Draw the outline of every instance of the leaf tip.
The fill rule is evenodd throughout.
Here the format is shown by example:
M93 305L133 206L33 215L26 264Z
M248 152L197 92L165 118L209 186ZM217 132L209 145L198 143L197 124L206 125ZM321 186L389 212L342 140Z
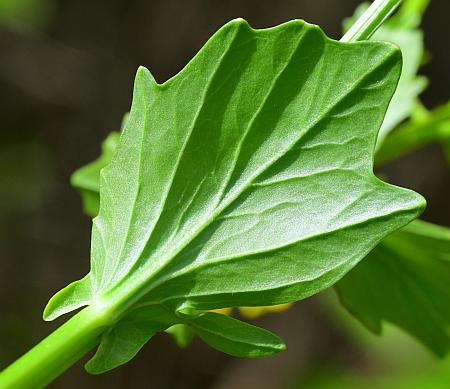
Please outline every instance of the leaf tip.
M240 17L233 19L229 22L232 24L244 24L248 25L248 22L244 19Z
M105 369L101 369L93 358L92 357L89 361L84 364L84 368L86 371L88 373L92 375L99 375L109 370Z
M52 314L51 309L48 308L48 305L47 305L44 310L43 315L43 317L42 315L44 321L52 321L57 317L53 317Z
M74 282L73 282L58 292L53 296L51 298L44 309L43 316L44 321L52 321L60 316L87 305L89 305L91 297L89 278L89 274L82 279Z
M417 218L421 216L425 210L427 206L427 201L424 196L414 191L410 191L414 194L413 208L415 212L414 213L414 218Z
M157 84L153 76L149 70L145 67L141 65L142 66L139 66L137 71L136 74L135 81L136 83L141 82L145 84L153 84L153 85Z
M244 19L240 17L233 19L229 22L224 25L224 28L246 28L250 30L254 31L254 28Z
M274 350L275 349L277 353L280 352L285 351L287 348L286 343L282 340L280 338L280 343L279 343L274 346Z

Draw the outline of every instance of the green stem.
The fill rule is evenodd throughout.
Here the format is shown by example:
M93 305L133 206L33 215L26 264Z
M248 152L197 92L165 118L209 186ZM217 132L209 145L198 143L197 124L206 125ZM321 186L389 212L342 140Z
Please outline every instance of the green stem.
M77 314L2 372L0 374L0 389L31 389L42 388L51 382L68 368L99 343L101 335L111 324L111 318L118 316L110 313L114 306L110 303L109 307L90 306ZM347 42L368 39L403 0L376 0L371 6L345 35L341 40Z
M368 40L388 17L394 12L403 0L375 0L372 4L340 40L343 42L351 42L364 40Z
M56 330L7 368L0 375L0 389L30 389L43 388L57 377L99 343L100 337L107 325L106 316L97 311L91 306L81 311Z

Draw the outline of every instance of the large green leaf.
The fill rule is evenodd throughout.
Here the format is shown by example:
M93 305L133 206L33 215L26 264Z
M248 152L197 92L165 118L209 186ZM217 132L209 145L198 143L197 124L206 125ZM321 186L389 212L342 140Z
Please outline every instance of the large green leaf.
M344 306L374 332L381 333L382 321L388 321L397 325L413 335L439 355L445 355L450 349L450 229L419 221L415 221L408 226L386 238L357 266L344 277L337 285L337 291Z
M415 266L411 268L412 274L412 279L421 279L424 274L433 274L436 265L436 261L445 257L450 261L449 229L418 221L415 221L400 231L382 240L377 247L352 271L337 284L337 288L346 307L370 329L379 334L381 330L381 323L384 318L389 321L392 313L397 311L389 293L379 293L380 284L387 285L387 290L397 290L395 294L402 293L408 296L408 313L405 318L414 317L412 323L420 328L417 332L410 328L411 321L398 316L393 322L415 335L424 343L428 343L421 334L428 331L427 326L422 326L423 301L410 297L415 293L409 289L419 287L416 283L402 284L401 280L405 277L402 266L396 266L399 256L397 252L392 253L390 242L398 240L406 241L410 249L400 253L402 262L409 261L410 252L420 252L423 257L421 263L423 267ZM450 105L447 104L431 112L426 111L418 118L413 119L388 136L376 154L376 161L383 162L395 156L403 154L420 146L435 141L450 139L448 130L450 122ZM424 290L437 292L436 296L442 300L442 294L450 294L450 283L442 284L442 278L426 277ZM190 339L191 333L186 325L178 324L171 332L180 345L186 346L186 330ZM373 264L383 265L380 261L376 263L378 257L382 257L388 264L385 270L377 273L376 269L372 271ZM91 180L96 180L99 187L100 170L87 170ZM431 348L440 354L445 353L446 341L440 341L443 350L430 343ZM432 332L445 333L446 322L442 320L437 330L431 328ZM438 307L445 313L449 309L448 305L442 304ZM368 296L376 296L377 302L374 306ZM366 282L365 278L370 271L370 282ZM96 197L98 203L99 197L97 190ZM443 287L444 293L438 292ZM385 275L389 269L389 277Z
M179 74L163 84L157 84L147 70L141 68L137 74L131 111L111 162L101 171L99 215L93 221L91 271L86 277L62 290L51 299L43 314L48 320L87 304L97 304L120 313L121 320L127 320L127 313L162 303L177 315L194 310L206 310L232 306L254 306L286 303L310 296L332 285L354 266L384 237L417 217L424 207L424 200L414 192L387 184L377 179L372 171L373 151L377 134L400 74L401 64L399 52L393 45L378 42L340 43L327 38L320 29L300 21L294 21L266 30L253 30L241 19L223 26ZM119 352L111 346L106 354Z

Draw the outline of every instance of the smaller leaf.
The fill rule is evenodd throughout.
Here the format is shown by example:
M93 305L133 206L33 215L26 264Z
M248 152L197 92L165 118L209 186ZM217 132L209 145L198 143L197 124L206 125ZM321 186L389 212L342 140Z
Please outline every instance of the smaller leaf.
M172 335L180 347L186 347L190 342L194 333L198 334L205 342L214 348L234 356L245 357L256 357L274 354L285 349L283 341L277 336L265 330L231 318L224 315L210 312L190 317L180 317L170 311L162 305L154 305L136 309L128 314L106 332L102 337L100 345L95 355L85 366L87 371L92 374L100 374L126 363L132 359L139 351L157 332L165 331Z
M209 312L201 316L188 321L197 335L209 345L218 350L233 356L242 357L257 357L275 354L281 351L285 350L285 344L278 336L268 331L221 314Z
M45 321L51 321L64 314L87 305L89 304L92 298L92 293L90 283L90 274L85 276L85 277L70 284L61 290L52 297L44 310L43 317Z
M161 306L148 306L150 307L140 308L131 312L122 319L103 335L99 348L93 358L89 360L85 366L86 370L92 374L100 374L126 363L131 360L150 339L155 333L165 330L177 322L176 316Z

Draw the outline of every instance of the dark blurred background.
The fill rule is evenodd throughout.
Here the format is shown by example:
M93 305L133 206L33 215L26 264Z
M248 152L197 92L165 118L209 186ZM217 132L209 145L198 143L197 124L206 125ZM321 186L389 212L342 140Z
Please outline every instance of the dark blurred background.
M359 0L239 0L90 1L46 0L0 0L0 366L0 370L66 319L49 324L42 321L42 311L49 297L57 290L86 273L89 265L90 219L82 214L80 197L68 182L73 170L97 157L101 142L110 131L118 129L123 115L130 107L133 78L139 64L148 67L159 83L177 73L198 50L212 33L231 18L242 17L258 28L268 27L293 18L301 18L321 26L329 36L337 38L341 37L341 21L352 14ZM308 388L307 379L318 367L330 366L332 370L359 371L368 374L390 371L396 366L434 365L438 363L405 335L395 333L390 347L403 347L416 353L415 362L394 360L403 352L385 352L391 359L370 357L368 350L375 343L353 327L354 323L336 310L333 296L327 295L299 303L286 312L262 318L256 322L276 332L287 341L288 350L278 356L259 360L242 360L224 355L209 348L197 340L188 348L180 351L165 333L154 338L131 363L103 376L94 377L86 374L80 362L54 383L52 388L262 388ZM450 222L450 177L444 157L438 146L429 146L389 165L383 172L393 182L416 190L426 196L429 205L424 216L426 220L446 225ZM430 86L422 96L425 106L432 108L448 101L450 96L450 50L449 43L450 3L444 0L433 0L425 16L424 28L430 60L421 72L430 79Z

